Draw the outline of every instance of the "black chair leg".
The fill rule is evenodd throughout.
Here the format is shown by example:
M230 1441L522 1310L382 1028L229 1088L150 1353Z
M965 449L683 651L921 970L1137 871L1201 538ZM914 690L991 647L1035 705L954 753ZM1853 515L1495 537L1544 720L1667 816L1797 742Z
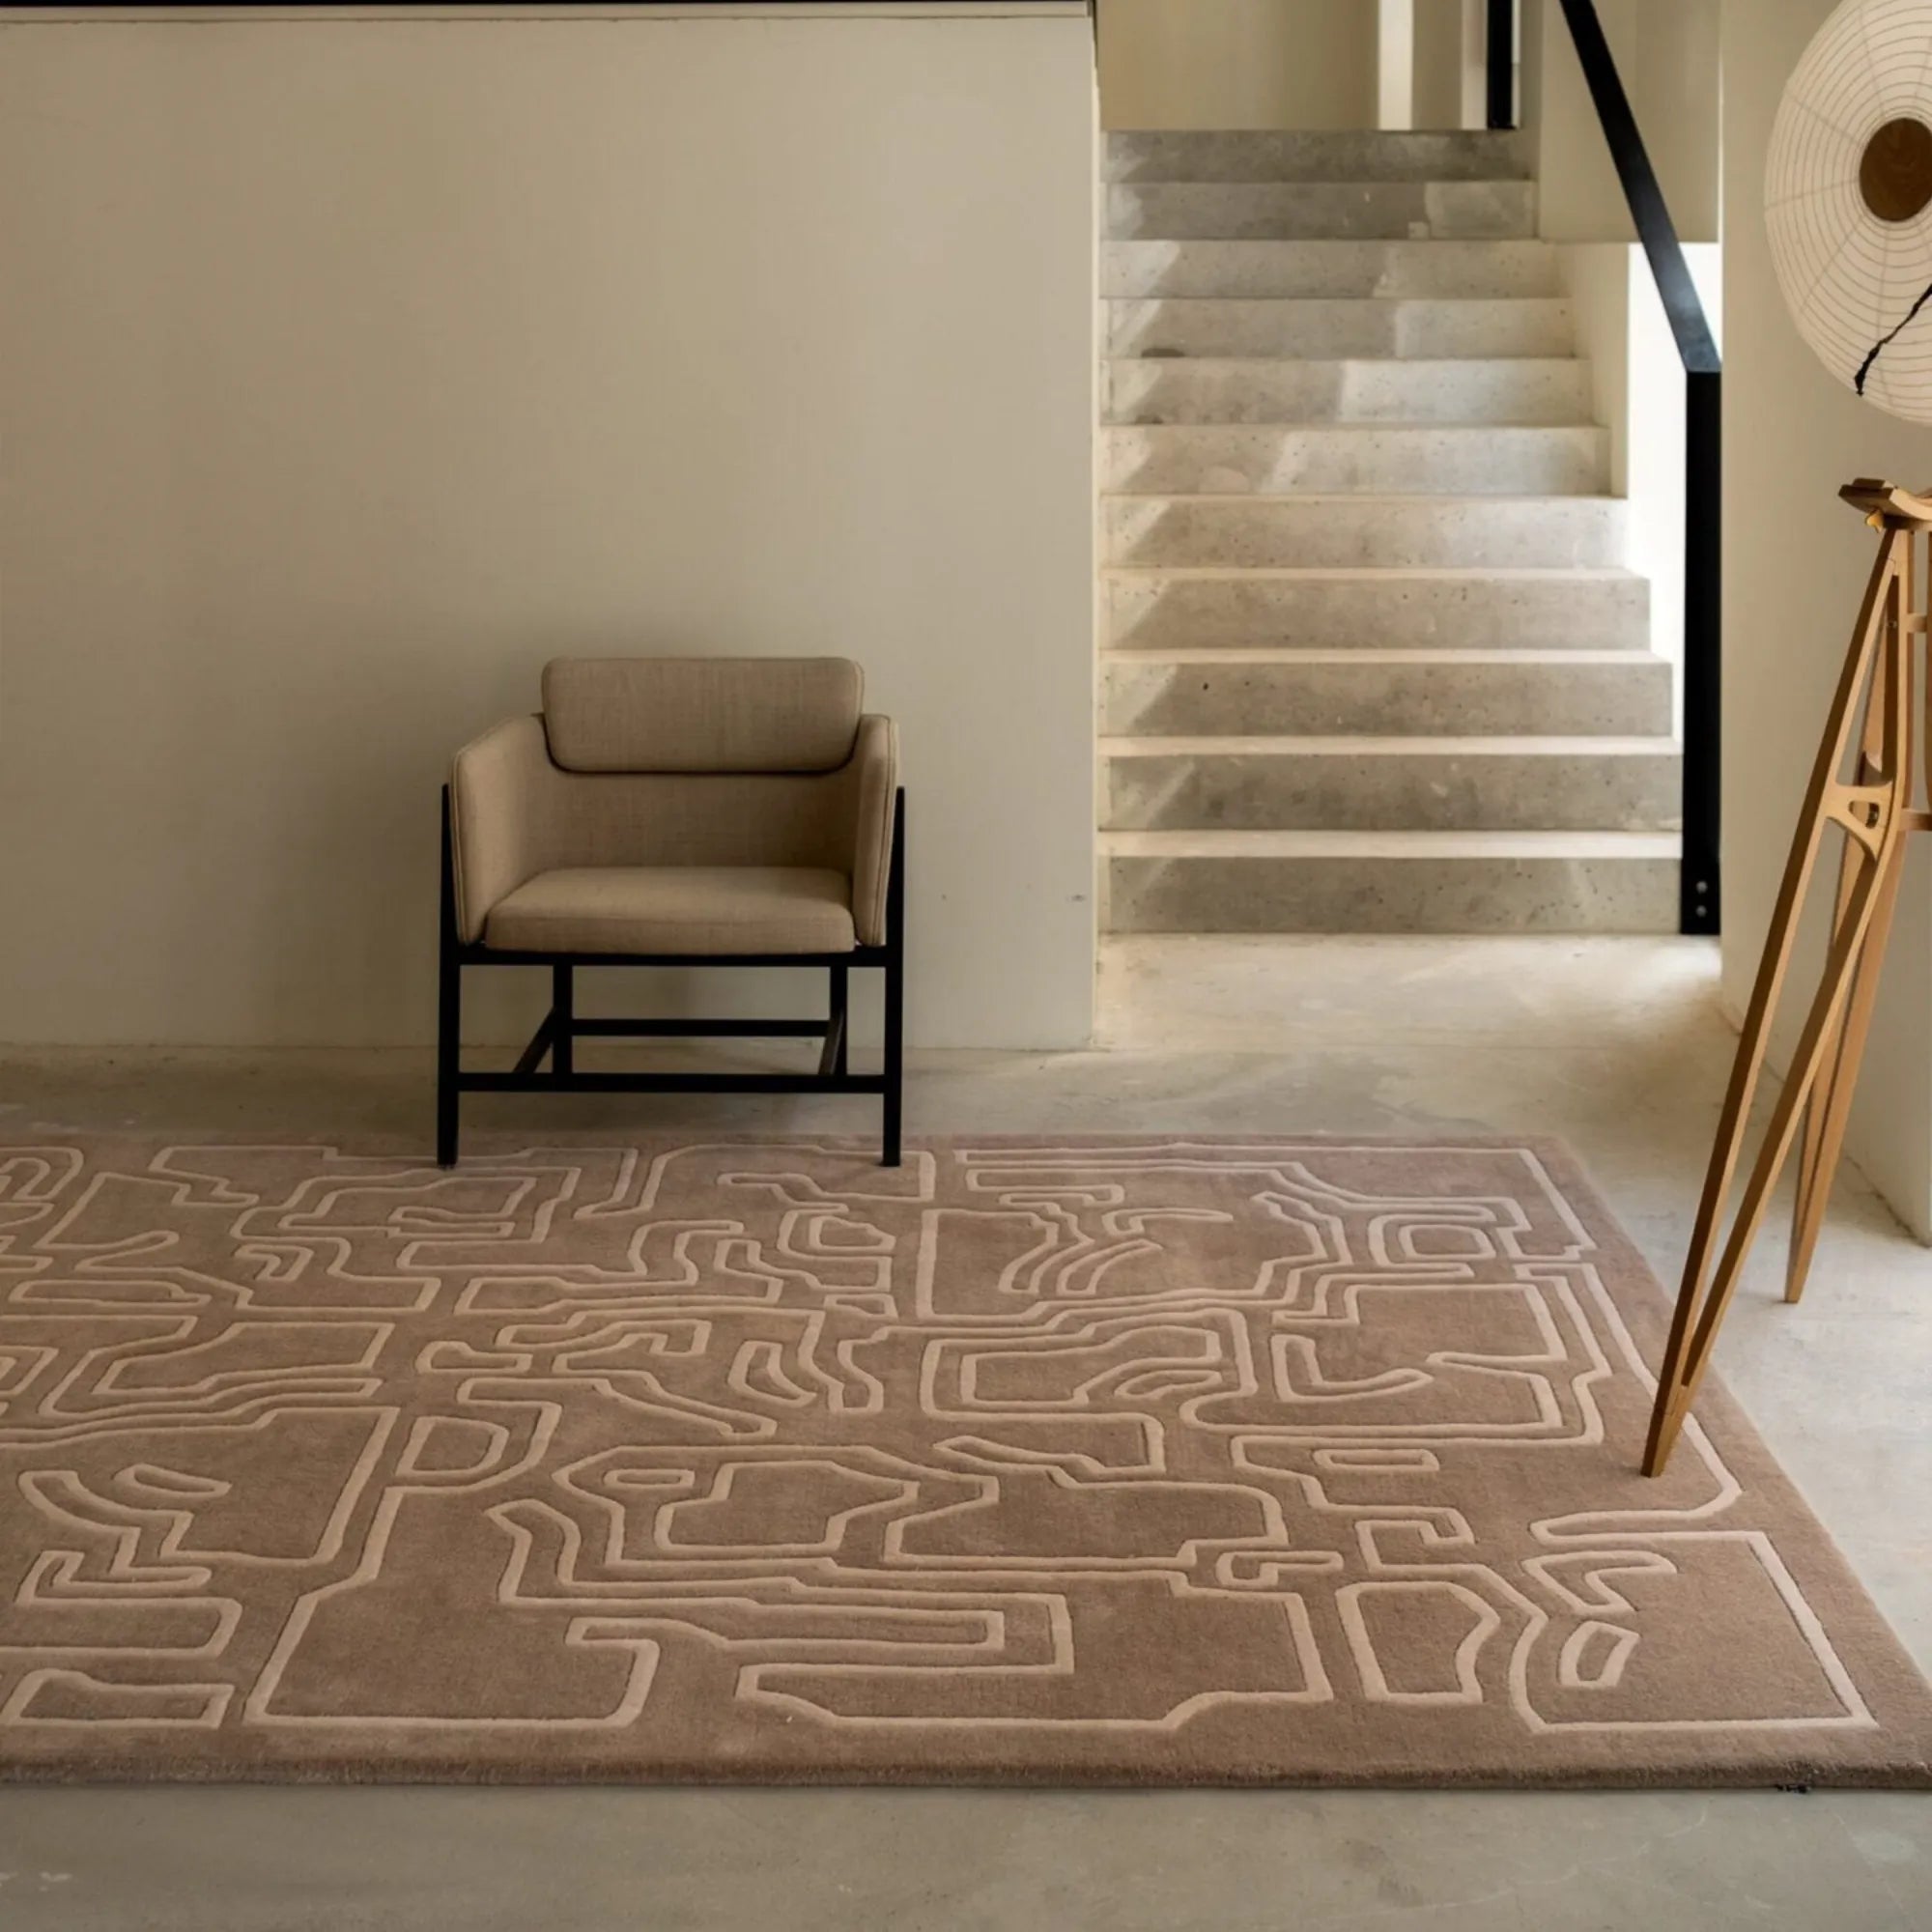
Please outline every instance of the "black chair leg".
M554 1075L567 1078L574 1070L574 967L567 962L553 965L553 979L551 1068Z
M444 786L442 800L440 908L438 988L436 1159L440 1168L453 1168L458 1160L459 1141L461 1007L461 970L455 908L449 793Z
M885 1080L882 1164L893 1168L902 1164L903 1032L903 984L905 908L905 797L902 788L895 797L893 842L888 883L885 1008Z
M842 965L829 968L830 985L828 1024L836 1030L836 1046L829 1070L836 1076L845 1076L849 1070L849 970Z

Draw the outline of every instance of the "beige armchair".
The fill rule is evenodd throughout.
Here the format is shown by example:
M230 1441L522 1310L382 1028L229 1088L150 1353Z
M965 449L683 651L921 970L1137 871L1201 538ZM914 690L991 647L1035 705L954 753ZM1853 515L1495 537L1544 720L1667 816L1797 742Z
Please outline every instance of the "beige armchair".
M905 807L893 722L863 712L860 668L840 659L637 659L555 660L543 672L543 713L501 723L457 753L445 790L439 1032L438 1162L457 1160L460 1094L465 1091L848 1092L882 1095L886 1165L900 1161ZM824 966L830 977L825 1020L583 1020L575 1015L574 973L578 965ZM577 1071L574 1041L584 1037L810 1037L823 1041L816 1073L648 1075ZM510 1072L463 1072L459 1062L463 967L549 965L554 979L551 1010ZM847 1047L848 968L881 968L886 985L885 1070L873 1076L850 1073Z

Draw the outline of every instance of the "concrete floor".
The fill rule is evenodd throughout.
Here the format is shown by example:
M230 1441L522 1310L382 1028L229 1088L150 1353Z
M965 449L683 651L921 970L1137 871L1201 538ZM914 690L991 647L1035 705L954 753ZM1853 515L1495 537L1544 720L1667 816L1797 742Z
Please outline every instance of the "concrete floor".
M1440 1932L1675 1932L1675 1928L1921 1932L1932 1923L1932 1797L1878 1794L1478 1795L147 1788L0 1791L0 1925L7 1932L327 1932L460 1928L465 1932L735 1931L780 1918L794 1932L1030 1932L1030 1928L1438 1928ZM1715 1005L1715 955L1695 941L1177 940L1118 942L1103 962L1103 1052L939 1055L915 1061L907 1104L912 1131L1537 1132L1568 1139L1661 1273L1674 1283L1733 1041ZM1783 1229L1769 1234L1724 1335L1719 1367L1923 1665L1932 1659L1932 1264L1854 1172L1844 1175L1805 1304L1778 1301ZM0 1065L0 1135L66 1126L181 1133L425 1133L426 1056L41 1055ZM866 1106L598 1098L549 1104L545 1123L583 1130L639 1120L867 1131ZM475 1107L476 1122L518 1119L508 1101Z

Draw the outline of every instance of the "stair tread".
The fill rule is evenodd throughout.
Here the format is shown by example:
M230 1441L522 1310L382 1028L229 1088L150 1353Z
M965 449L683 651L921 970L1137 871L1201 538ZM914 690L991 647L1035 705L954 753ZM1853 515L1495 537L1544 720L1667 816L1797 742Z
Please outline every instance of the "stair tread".
M1670 734L1600 736L1378 734L1334 735L1190 733L1169 736L1141 734L1100 737L1100 753L1111 757L1211 755L1271 755L1287 757L1367 757L1392 755L1467 756L1613 757L1681 755L1682 747Z
M1472 496L1466 493L1439 492L1419 493L1379 491L1339 492L1333 490L1299 492L1245 492L1235 495L1178 491L1138 492L1109 491L1100 493L1104 499L1144 502L1340 503L1365 509L1378 505L1474 506L1521 505L1623 505L1629 499L1601 492L1562 495L1546 492Z
M1320 295L1248 295L1215 296L1156 294L1102 297L1103 300L1125 303L1215 304L1235 303L1252 306L1450 306L1527 304L1568 308L1575 298L1566 294L1529 295L1499 293L1482 295L1373 293L1356 296ZM1178 246L1179 242L1117 241L1110 245L1134 246ZM1308 246L1314 243L1276 241L1260 244L1273 246ZM1545 355L1524 358L1535 360L1575 359ZM1399 245L1391 242L1371 243L1353 242L1343 245ZM1406 245L1464 245L1442 243L1403 243ZM1437 356L1424 359L1458 360L1463 358ZM1224 359L1266 359L1247 356ZM1514 360L1518 357L1498 357L1488 359Z
M1107 128L1101 147L1107 179L1139 181L1150 177L1115 174L1116 170L1155 164L1227 165L1239 159L1284 167L1333 165L1356 170L1394 163L1447 170L1461 160L1455 179L1521 182L1530 179L1529 159L1520 137L1515 130L1446 128ZM1182 181L1257 179L1292 182L1302 178L1293 174L1249 177L1192 173L1179 177ZM1478 175L1463 172L1474 165L1496 171ZM1378 173L1373 180L1406 179Z
M1305 292L1191 295L1144 291L1136 296L1104 293L1107 353L1115 359L1146 365L1271 361L1363 361L1430 364L1578 361L1573 300L1565 296L1378 293L1366 287L1345 296Z
M1133 237L1100 236L1104 247L1120 249L1190 247L1293 249L1435 249L1553 251L1561 244L1538 236L1369 237L1322 236Z
M1589 360L1581 355L1177 355L1168 350L1157 350L1153 355L1104 355L1100 359L1137 369L1149 363L1171 363L1179 369L1223 369L1236 376L1264 369L1401 369L1426 375L1433 370L1460 373L1465 369L1586 369ZM1190 296L1190 301L1213 301L1213 296ZM1259 298L1293 301L1293 296ZM1539 298L1523 296L1524 302Z
M1241 431L1264 435L1277 431L1329 435L1352 435L1396 433L1567 436L1587 433L1607 437L1607 427L1588 421L1530 424L1423 418L1361 418L1254 420L1186 422L1101 422L1101 432L1196 435ZM1435 493L1436 500L1442 500L1446 493Z
M1540 582L1580 579L1610 582L1642 582L1638 573L1618 565L1402 565L1380 566L1142 564L1108 563L1102 573L1137 579L1197 580L1201 581L1268 579L1300 582L1373 581L1384 583L1406 581L1463 582L1496 581ZM1372 502L1383 499L1366 494L1359 498L1338 497L1334 499Z
M1167 177L1137 176L1129 181L1108 181L1102 185L1110 188L1173 187L1199 187L1220 189L1268 189L1291 193L1310 188L1404 189L1433 186L1464 187L1510 186L1527 188L1535 185L1531 178L1523 176L1470 177L1427 173L1398 177L1378 177L1358 175L1310 176L1258 180L1229 180L1188 176Z
M1097 834L1102 851L1115 858L1317 858L1352 859L1404 858L1436 861L1456 858L1495 859L1679 859L1682 840L1676 833L1624 832L1481 832L1443 830L1391 831L1101 831Z
M1099 651L1103 663L1239 668L1259 666L1315 667L1437 667L1452 666L1510 667L1665 666L1668 662L1647 648L1492 648L1451 646L1433 648L1372 647L1354 649L1281 646L1155 646L1145 647L1108 646Z

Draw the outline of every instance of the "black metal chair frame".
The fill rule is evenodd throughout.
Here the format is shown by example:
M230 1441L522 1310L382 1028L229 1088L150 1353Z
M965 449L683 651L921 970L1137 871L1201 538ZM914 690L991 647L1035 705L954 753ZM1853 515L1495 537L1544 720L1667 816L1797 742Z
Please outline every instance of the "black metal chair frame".
M457 920L449 790L442 791L440 942L439 967L437 1160L445 1169L458 1161L460 1097L466 1092L678 1094L682 1093L870 1094L883 1097L882 1165L901 1164L905 888L905 793L895 792L889 870L886 942L842 952L799 954L592 954L501 950L461 940ZM575 1011L575 972L578 967L668 967L824 968L829 980L828 1012L824 1020L663 1019L583 1018ZM811 1037L823 1042L816 1072L738 1074L579 1072L575 1065L575 1041L586 1037ZM463 968L549 966L553 981L552 1007L510 1071L465 1071L460 1065ZM852 968L882 970L885 978L884 1068L877 1074L853 1074L848 1065L848 978Z

